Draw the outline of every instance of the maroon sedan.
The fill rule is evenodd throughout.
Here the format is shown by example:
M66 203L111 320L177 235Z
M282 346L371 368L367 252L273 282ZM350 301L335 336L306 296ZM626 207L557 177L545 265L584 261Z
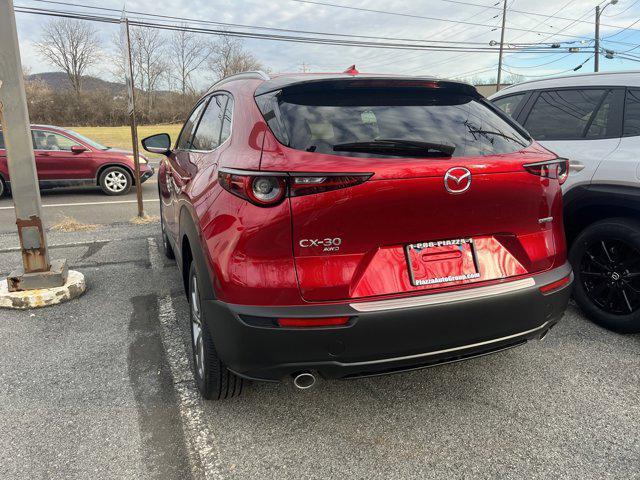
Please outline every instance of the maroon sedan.
M127 193L134 183L134 161L131 152L106 147L71 130L59 127L40 125L32 125L31 130L40 189L75 186L99 186L108 195L121 195ZM8 171L5 145L2 131L0 129L0 197L9 192L11 183ZM155 170L149 166L146 157L140 156L141 179L142 183L152 176Z

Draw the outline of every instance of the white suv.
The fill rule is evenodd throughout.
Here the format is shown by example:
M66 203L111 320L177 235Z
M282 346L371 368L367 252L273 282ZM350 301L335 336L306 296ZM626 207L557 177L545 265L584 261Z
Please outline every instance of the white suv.
M620 72L577 75L521 83L504 89L489 98L494 104L522 124L536 140L555 153L570 160L570 176L563 186L565 227L570 248L569 257L575 273L574 296L579 305L593 321L607 328L622 332L640 332L640 72Z

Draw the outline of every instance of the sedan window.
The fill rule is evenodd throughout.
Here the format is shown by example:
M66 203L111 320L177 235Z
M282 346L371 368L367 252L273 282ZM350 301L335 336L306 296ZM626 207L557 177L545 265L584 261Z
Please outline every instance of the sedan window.
M72 140L65 136L50 131L32 130L33 147L35 150L58 151L71 151L71 146L79 146L79 143Z

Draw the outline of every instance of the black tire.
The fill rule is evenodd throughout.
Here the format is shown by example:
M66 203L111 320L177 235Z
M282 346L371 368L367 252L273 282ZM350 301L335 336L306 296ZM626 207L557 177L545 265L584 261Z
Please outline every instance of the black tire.
M603 327L621 333L636 333L640 331L640 222L624 218L614 218L597 222L589 226L579 234L571 247L569 257L575 276L573 293L575 300L591 321Z
M4 197L7 193L7 188L6 184L1 176L0 177L0 198Z
M128 170L122 167L113 166L105 169L101 174L99 178L99 184L105 194L113 196L118 195L123 195L127 193L131 190L132 182L132 177Z
M165 256L169 259L175 259L175 254L168 237L166 233L166 228L164 223L164 219L162 205L162 200L160 200L161 205L160 208L160 212L162 243L163 252Z
M211 400L221 400L241 395L243 386L243 379L230 372L218 357L207 322L203 321L200 308L200 296L199 292L197 270L192 261L189 272L189 294L190 316L189 324L191 333L194 375L196 383L201 394L205 398ZM194 324L198 323L199 318L200 331L196 332ZM197 351L202 359L200 363Z

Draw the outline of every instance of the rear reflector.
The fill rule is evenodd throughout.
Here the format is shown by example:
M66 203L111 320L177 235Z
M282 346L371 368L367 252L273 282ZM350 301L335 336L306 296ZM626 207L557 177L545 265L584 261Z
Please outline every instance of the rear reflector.
M567 285L570 281L570 275L561 279L546 285L539 287L540 293L546 294L559 289Z
M349 317L328 317L326 318L279 318L277 321L279 326L284 327L318 327L346 325L349 321Z

